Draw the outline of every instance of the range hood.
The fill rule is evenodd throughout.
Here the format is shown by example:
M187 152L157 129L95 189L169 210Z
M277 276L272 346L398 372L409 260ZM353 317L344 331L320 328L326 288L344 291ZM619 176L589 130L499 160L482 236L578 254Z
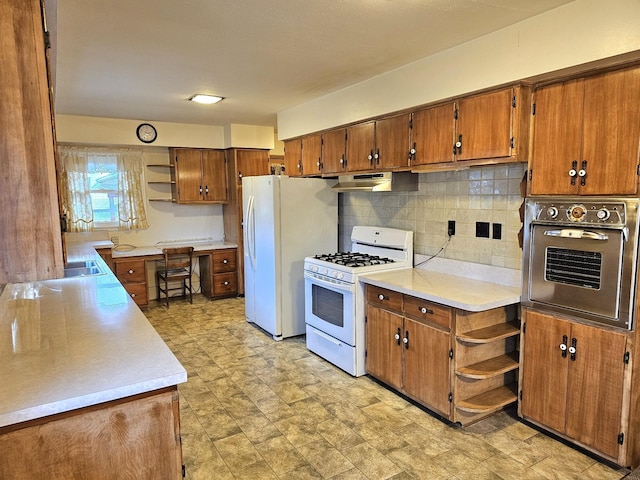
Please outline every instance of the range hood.
M334 191L341 192L383 192L414 191L418 191L418 175L410 172L381 172L377 173L347 175L339 176L339 180L337 184L332 187Z

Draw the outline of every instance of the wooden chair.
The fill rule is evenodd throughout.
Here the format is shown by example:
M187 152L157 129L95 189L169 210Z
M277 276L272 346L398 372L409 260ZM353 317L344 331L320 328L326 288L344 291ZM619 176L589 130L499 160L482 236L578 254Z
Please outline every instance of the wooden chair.
M167 308L169 307L170 292L180 290L182 290L182 296L185 297L188 289L190 303L192 303L192 284L193 262L193 247L181 247L177 248L165 248L162 250L164 257L164 261L159 263L158 269L156 271L157 297L160 302L161 297L161 293L165 295ZM174 286L177 281L180 281L180 286ZM173 283L173 288L168 284Z

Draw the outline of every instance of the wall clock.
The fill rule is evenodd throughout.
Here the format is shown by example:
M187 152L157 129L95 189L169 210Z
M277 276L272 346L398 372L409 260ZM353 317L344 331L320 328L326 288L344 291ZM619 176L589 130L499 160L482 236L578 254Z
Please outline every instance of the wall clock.
M155 141L157 137L157 132L154 126L148 123L142 123L137 127L136 134L139 140L145 143L151 143Z

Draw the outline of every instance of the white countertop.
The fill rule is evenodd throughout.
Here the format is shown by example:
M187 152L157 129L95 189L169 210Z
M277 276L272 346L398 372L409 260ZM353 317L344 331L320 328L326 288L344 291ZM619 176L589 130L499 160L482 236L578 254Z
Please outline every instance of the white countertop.
M365 283L396 291L445 305L473 312L483 311L520 302L519 271L445 259L432 259L437 261L428 263L421 267L404 269L362 275L358 278Z
M112 258L120 258L141 256L162 255L162 249L183 246L194 246L194 252L231 248L237 248L237 244L228 242L208 242L206 243L175 243L151 246L145 246L130 248L126 248L119 250L117 246L112 249Z
M19 284L7 284L0 296L0 383L4 392L0 397L0 427L179 384L187 381L188 374L105 264L91 247L92 255L107 274ZM77 259L88 252L77 245L72 254Z

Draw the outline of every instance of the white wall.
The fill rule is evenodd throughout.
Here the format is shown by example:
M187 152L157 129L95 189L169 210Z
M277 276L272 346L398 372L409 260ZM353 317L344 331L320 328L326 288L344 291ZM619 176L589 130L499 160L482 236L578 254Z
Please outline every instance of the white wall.
M474 40L420 60L348 88L278 112L278 135L281 140L436 101L487 88L625 54L635 58L640 57L640 0L577 0L558 8Z

